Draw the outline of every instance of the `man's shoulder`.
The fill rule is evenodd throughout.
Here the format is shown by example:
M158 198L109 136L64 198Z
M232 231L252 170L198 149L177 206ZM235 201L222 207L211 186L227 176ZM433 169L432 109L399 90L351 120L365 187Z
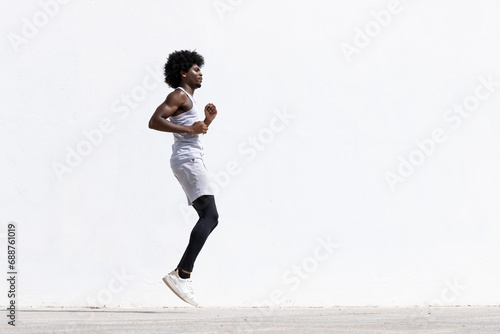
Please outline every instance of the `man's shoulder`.
M166 100L169 101L183 102L188 98L186 93L180 89L176 89L174 90L168 94Z

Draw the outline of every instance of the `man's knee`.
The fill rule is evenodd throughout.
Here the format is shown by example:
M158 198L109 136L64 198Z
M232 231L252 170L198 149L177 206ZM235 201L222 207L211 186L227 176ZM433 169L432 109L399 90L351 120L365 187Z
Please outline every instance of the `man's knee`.
M210 213L210 217L213 221L218 222L219 216L218 212L216 210Z
M211 211L209 215L209 218L212 224L212 226L211 230L216 229L214 228L218 225L219 215L217 211L218 210L213 210L215 211Z
M211 230L213 230L218 224L219 216L216 210L215 212L211 212L208 218L210 219L212 226Z

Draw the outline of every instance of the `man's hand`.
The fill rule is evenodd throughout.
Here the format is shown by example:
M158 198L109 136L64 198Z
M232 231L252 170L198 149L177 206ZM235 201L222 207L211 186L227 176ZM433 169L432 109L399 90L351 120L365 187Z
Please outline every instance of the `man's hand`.
M205 110L204 110L206 118L205 117L205 121L204 121L207 126L214 120L217 114L217 110L215 105L211 103L210 103L205 106Z
M189 132L192 134L203 134L207 133L208 127L205 123L201 121L198 121L194 123L190 127L191 131Z

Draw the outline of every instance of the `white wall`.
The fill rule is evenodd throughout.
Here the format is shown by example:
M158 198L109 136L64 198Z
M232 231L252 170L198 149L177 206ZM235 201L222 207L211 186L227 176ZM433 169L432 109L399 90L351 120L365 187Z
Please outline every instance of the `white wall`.
M269 1L218 0L214 1L68 1L42 0L10 3L2 10L1 71L2 106L0 128L2 180L0 186L2 262L6 263L6 234L8 221L18 225L18 302L20 306L184 306L162 283L161 277L176 266L196 218L168 165L172 135L147 129L148 118L170 90L163 82L162 67L170 51L193 48L205 56L204 85L194 96L201 105L213 101L220 112L204 139L207 166L216 177L220 222L199 257L193 275L195 290L203 306L296 305L438 305L499 304L500 138L499 1ZM465 103L470 110L459 114L452 109ZM80 159L69 152L86 152ZM489 91L483 81L493 80ZM8 289L4 279L0 291ZM371 37L359 32L368 29Z

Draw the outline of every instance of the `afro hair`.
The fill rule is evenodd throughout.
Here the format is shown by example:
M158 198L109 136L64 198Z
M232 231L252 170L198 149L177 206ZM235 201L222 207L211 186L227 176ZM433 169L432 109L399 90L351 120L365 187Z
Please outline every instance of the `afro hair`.
M196 51L182 50L179 51L175 51L170 54L164 67L165 82L172 88L176 88L180 85L181 81L181 77L180 70L187 71L195 64L201 67L204 65L204 58L199 54Z

